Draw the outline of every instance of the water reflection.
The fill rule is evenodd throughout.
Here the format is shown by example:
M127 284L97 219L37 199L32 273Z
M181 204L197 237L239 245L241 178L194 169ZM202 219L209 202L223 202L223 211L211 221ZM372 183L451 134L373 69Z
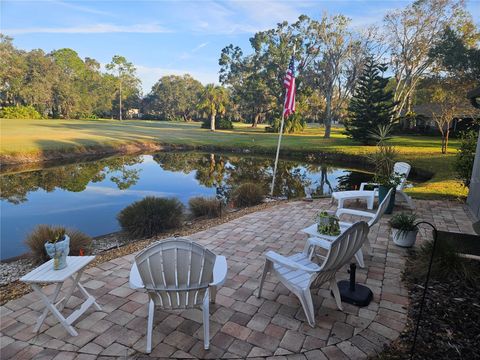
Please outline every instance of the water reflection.
M80 192L84 191L89 183L98 183L103 181L109 176L109 180L116 185L118 189L124 190L137 183L141 169L133 169L131 166L142 163L143 159L141 156L127 157L123 156L114 158L100 160L86 163L79 163L53 167L45 169L25 172L19 172L0 176L0 198L12 203L17 204L27 201L27 194L41 189L47 192L51 192L58 188L72 192Z
M119 230L115 216L123 207L148 195L161 196L177 196L185 205L191 196L220 196L228 198L231 189L242 182L251 181L261 185L268 191L272 178L273 159L269 158L231 154L212 154L181 152L169 152L152 155L125 156L51 167L45 169L0 175L1 223L0 258L5 259L25 252L23 241L26 234L38 223L59 224L77 228L93 236L104 234ZM274 194L290 198L305 197L307 188L314 196L328 195L337 189L350 189L371 178L369 174L321 164L308 164L291 160L279 162Z

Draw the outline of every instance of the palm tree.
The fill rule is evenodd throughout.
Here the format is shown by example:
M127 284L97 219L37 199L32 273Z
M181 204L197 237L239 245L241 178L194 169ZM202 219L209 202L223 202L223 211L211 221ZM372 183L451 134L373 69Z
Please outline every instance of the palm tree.
M217 114L221 114L225 113L226 107L228 100L228 94L227 90L223 87L217 85L211 84L207 84L204 89L202 93L200 102L198 105L199 110L207 112L210 118L211 125L210 130L215 132L215 119Z

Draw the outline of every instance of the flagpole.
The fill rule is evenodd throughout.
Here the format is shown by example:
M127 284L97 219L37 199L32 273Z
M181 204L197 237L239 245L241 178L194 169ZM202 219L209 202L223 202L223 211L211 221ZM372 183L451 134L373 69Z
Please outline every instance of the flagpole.
M280 148L283 131L284 123L284 116L285 110L283 109L279 136L278 139L274 168L273 176L271 186L271 192L270 194L273 198L274 187L276 174L278 161Z
M275 162L274 167L273 177L272 179L270 196L273 197L274 188L277 169L279 154L282 137L284 125L285 113L285 101L283 107L281 123L277 146ZM295 54L296 50L296 45L294 45L292 58ZM287 95L287 91L286 90L286 94L285 97Z

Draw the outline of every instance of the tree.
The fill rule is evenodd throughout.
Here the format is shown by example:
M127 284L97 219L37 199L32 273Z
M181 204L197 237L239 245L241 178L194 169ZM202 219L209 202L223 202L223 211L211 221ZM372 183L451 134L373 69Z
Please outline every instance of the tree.
M45 116L47 116L51 111L53 106L54 100L53 96L54 92L53 90L58 77L58 70L52 58L45 55L44 51L39 49L35 49L25 54L25 60L27 69L24 76L19 94L24 105L31 105L35 107L38 112Z
M285 21L278 24L276 28L256 33L249 41L254 51L252 55L244 56L241 48L230 45L223 49L219 62L221 67L220 74L220 83L231 86L234 100L239 102L242 116L252 122L253 128L263 119L268 119L273 123L279 123L282 113L285 90L283 86L284 77L294 49L296 47L295 57L297 66L296 81L298 98L308 89L303 84L303 70L312 60L318 46L318 39L309 32L314 21L302 14L296 23L290 24ZM290 122L302 121L301 116L288 118ZM291 129L298 128L293 123Z
M190 121L196 114L196 107L203 88L202 84L187 74L181 76L171 75L160 78L157 83L153 86L151 91L144 100L144 109L145 113L157 116L162 119L171 120L183 119L185 121Z
M350 137L365 144L371 143L373 139L371 133L372 129L377 129L379 125L387 125L391 123L395 104L393 100L394 96L392 91L386 91L389 80L381 75L388 69L385 65L377 63L371 56L367 60L362 74L357 83L354 96L350 101L348 109L349 113L349 117L345 124L346 134Z
M56 65L56 77L53 89L53 99L52 114L54 118L61 117L66 118L70 118L73 112L78 114L85 110L80 106L82 96L81 91L81 78L85 69L85 65L82 60L74 50L66 48L54 51L52 51L49 55L54 61ZM85 94L88 96L92 96L92 94Z
M332 120L338 116L341 108L352 92L365 57L361 42L355 38L348 28L350 20L343 15L339 15L331 17L324 15L321 21L314 23L311 31L320 39L318 48L315 51L316 56L309 71L309 77L313 83L313 86L318 87L324 96L326 104L324 124L325 124L325 138L330 138Z
M12 38L0 34L0 101L2 106L14 106L22 103L20 94L24 79L27 69L27 65L25 61L25 56L24 52L17 50L13 45Z
M455 77L467 80L473 80L480 81L480 49L477 44L480 40L480 34L472 22L466 22L460 31L456 31L449 26L444 31L436 46L430 50L429 55L432 62L436 62L440 69Z
M220 72L220 82L224 85L229 85L232 90L232 98L238 107L241 117L247 121L252 123L252 127L257 127L258 124L273 107L274 100L271 93L265 83L264 74L263 69L258 62L258 58L253 56L242 57L243 53L240 48L229 45L223 49L219 62L221 67Z
M106 65L106 69L117 73L118 81L118 89L119 95L118 99L119 103L119 120L122 121L122 98L126 98L133 95L138 92L139 80L136 76L136 69L132 63L127 61L125 57L117 55L112 58L112 62Z
M441 150L442 154L446 154L448 149L448 145L450 129L455 116L458 112L458 108L453 104L446 101L440 105L440 110L432 113L432 117L438 128L442 136L441 146Z
M198 105L198 109L207 113L210 119L210 127L211 131L215 131L215 121L217 114L221 114L225 112L226 106L229 100L228 94L227 90L223 87L217 85L211 84L207 84L204 89L201 95L200 102Z
M404 112L410 113L415 90L419 81L432 64L432 60L429 56L430 51L438 42L445 28L450 24L461 23L465 16L463 0L416 0L404 9L392 11L384 17L386 35L391 55L391 63L395 76L396 85L395 92L395 99L396 103L395 114L397 118Z

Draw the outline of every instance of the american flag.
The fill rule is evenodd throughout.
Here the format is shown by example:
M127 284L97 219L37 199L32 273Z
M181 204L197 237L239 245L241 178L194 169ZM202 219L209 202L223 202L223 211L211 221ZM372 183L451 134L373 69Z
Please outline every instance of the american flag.
M287 117L295 112L295 95L296 91L295 86L295 72L294 59L293 55L292 55L287 72L286 73L283 84L286 89L286 94L285 98L283 116Z

